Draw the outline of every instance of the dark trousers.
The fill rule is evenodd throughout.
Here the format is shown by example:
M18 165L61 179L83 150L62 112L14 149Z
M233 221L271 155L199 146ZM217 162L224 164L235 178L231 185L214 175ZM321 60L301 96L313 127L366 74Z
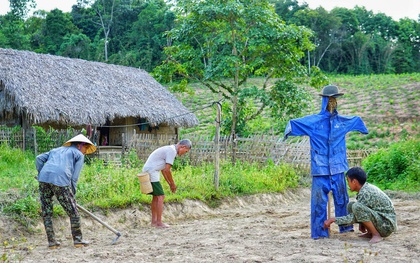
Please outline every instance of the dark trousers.
M39 190L43 221L47 236L49 242L55 242L55 236L54 232L52 219L53 213L53 201L52 199L54 195L67 214L70 218L71 230L72 236L74 241L82 240L82 234L80 226L80 216L76 205L76 201L73 193L70 186L61 187L49 183L39 182Z

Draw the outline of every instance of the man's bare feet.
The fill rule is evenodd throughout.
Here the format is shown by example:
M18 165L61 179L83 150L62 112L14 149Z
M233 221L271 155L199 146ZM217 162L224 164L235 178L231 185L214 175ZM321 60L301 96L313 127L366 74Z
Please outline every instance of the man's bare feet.
M359 237L364 238L372 238L372 234L368 232L364 233L361 234L357 236Z
M168 224L162 223L153 223L152 226L158 228L169 228L170 226Z
M377 243L382 241L384 239L379 235L373 235L370 241L368 242L371 243Z

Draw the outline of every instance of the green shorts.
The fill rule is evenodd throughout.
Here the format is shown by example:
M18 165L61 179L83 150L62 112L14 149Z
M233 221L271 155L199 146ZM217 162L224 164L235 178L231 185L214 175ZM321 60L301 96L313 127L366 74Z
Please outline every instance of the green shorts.
M152 194L151 192L150 194L154 196L158 196L165 195L164 192L162 184L158 181L159 182L151 182L153 190Z

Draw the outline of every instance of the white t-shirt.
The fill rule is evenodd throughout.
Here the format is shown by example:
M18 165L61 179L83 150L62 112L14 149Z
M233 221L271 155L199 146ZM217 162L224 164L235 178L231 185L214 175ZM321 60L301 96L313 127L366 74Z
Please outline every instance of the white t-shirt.
M174 165L173 164L174 160L177 154L177 153L175 145L170 145L166 146L163 146L153 151L148 158L142 170L144 172L148 172L150 175L151 182L156 182L160 181L160 171L164 169L166 164Z

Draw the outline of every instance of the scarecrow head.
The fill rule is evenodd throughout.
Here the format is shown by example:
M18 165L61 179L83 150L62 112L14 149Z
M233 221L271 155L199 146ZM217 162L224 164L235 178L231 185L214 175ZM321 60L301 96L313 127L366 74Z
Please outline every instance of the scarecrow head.
M332 85L328 85L324 87L319 95L323 97L328 97L328 101L327 110L331 113L333 113L337 108L337 102L336 98L340 96L344 95L344 93L339 93L338 88L337 86Z

